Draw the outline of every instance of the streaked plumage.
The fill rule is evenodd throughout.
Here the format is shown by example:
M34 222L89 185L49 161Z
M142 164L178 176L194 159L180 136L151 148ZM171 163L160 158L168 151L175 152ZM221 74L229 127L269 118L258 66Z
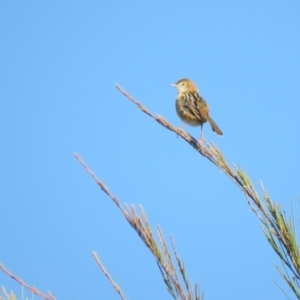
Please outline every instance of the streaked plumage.
M187 79L180 79L177 83L172 85L176 87L178 92L178 95L176 99L176 111L181 120L186 123L192 126L201 126L201 137L202 135L202 127L205 122L209 122L213 131L218 135L224 135L220 129L212 119L209 115L209 109L207 104L203 98L199 94L196 86L191 80Z

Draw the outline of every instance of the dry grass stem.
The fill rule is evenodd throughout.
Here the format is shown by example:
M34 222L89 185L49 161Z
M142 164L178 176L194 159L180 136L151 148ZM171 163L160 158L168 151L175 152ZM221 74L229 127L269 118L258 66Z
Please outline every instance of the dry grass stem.
M104 274L108 279L114 288L115 290L120 296L122 300L126 300L126 299L122 292L120 288L114 281L110 275L106 270L104 266L101 262L97 255L98 254L94 251L93 250L93 255L97 263L101 269Z
M76 152L74 156L84 168L93 178L103 191L117 206L131 226L136 232L154 256L167 288L171 294L175 299L190 300L201 300L199 286L195 285L194 292L190 289L185 276L185 272L183 265L176 251L176 258L179 265L179 272L182 276L182 280L187 288L186 290L180 280L177 271L173 264L171 255L169 251L161 230L158 225L157 232L159 239L159 243L156 242L144 210L142 206L139 206L139 215L134 206L126 204L122 207L117 197L110 193L108 189L102 181L98 179ZM114 283L109 274L98 259L98 263L102 271L109 280L117 292L121 289ZM96 258L94 251L94 257Z
M42 293L34 287L27 284L20 278L16 276L7 269L0 263L0 269L7 275L16 281L22 286L34 294L37 295L42 298L48 300L55 300L55 299L52 294L48 291L48 295L46 295Z
M82 160L75 152L74 155L76 159L77 159L89 174L90 175L92 176L98 185L99 185L103 192L107 194L114 202L118 207L120 209L121 209L120 204L117 198L110 194L110 193L107 187L99 180L97 178L95 175L87 166Z
M208 143L203 137L202 143L200 143L193 137L182 129L179 130L172 125L166 120L161 116L157 116L153 114L133 97L126 92L119 84L116 84L116 88L126 97L139 107L138 108L149 116L154 119L164 127L175 133L180 136L194 148L198 153L202 155L212 162L240 187L242 191L246 193L251 198L255 198L251 191L247 189L236 170L228 165L222 153L213 143Z
M9 295L6 291L4 287L2 287L2 294L3 296L0 295L0 300L17 300L17 299L13 292L11 290L11 292Z

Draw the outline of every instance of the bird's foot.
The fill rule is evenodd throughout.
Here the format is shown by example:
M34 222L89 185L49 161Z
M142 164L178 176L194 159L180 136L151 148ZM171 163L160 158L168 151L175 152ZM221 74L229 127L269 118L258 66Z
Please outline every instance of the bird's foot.
M202 133L201 131L200 138L198 141L198 144L201 146L203 146L204 138Z
M203 140L204 142L203 138L201 138L198 140L198 144L201 146L203 146Z
M177 135L177 139L178 137L178 133L182 133L183 129L183 125L181 125L176 129Z

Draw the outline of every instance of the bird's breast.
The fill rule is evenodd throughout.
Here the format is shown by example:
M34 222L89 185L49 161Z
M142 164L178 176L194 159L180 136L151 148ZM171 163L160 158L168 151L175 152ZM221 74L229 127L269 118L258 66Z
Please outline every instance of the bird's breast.
M202 122L193 114L190 111L186 106L185 108L184 102L182 98L177 98L175 103L176 111L180 119L184 122L191 126L198 126L202 124Z

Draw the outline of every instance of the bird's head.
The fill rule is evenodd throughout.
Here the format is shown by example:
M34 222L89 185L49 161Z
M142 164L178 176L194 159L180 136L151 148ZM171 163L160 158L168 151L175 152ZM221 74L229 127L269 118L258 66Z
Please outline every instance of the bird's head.
M179 94L181 93L196 92L198 91L196 86L191 80L187 79L180 79L180 80L175 83L177 84L170 84L176 88Z

